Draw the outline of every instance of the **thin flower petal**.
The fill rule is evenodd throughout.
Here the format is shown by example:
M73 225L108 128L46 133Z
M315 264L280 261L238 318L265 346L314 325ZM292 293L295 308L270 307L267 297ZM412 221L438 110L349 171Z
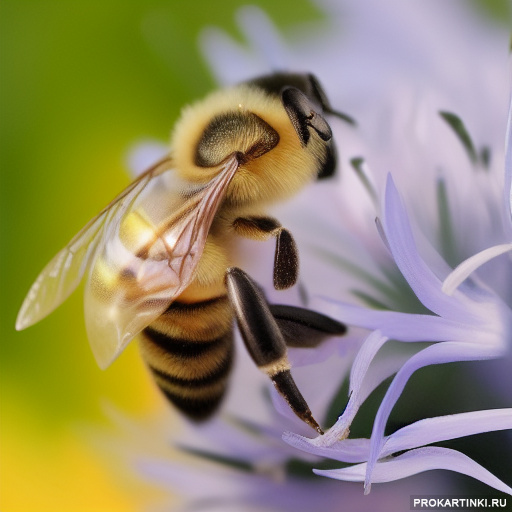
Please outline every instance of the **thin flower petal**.
M492 431L512 429L512 409L495 409L456 414L424 419L411 424L398 430L386 438L379 459L383 459L398 452L417 448L433 443ZM335 443L329 446L311 442L311 440L287 431L282 437L287 443L305 452L348 463L362 462L367 460L370 449L370 439L346 439Z
M279 442L280 435L275 436L271 442L270 433L266 431L267 436L258 435L254 432L249 433L247 429L242 429L239 424L227 421L221 421L216 419L208 424L198 427L188 426L189 432L184 435L184 439L175 443L177 448L181 451L190 452L202 452L221 457L223 453L231 453L236 454L236 460L243 461L273 460L277 463L279 459L283 460L291 455L286 453L282 450L275 450Z
M512 408L504 409L484 410L430 418L418 421L400 429L387 438L380 456L382 458L397 452L438 442L486 432L508 429L512 429Z
M208 61L212 64L210 68L216 79L219 84L230 85L238 82L254 74L254 67L258 67L251 52L241 45L237 43L223 31L215 27L207 27L201 32L199 42L202 52Z
M389 338L385 336L383 336L381 332L377 330L372 333L364 342L354 361L351 371L350 378L350 385L349 394L353 393L354 389L358 389L362 385L362 381L366 374L369 366L378 351Z
M286 52L284 43L274 25L266 13L259 8L254 6L244 6L238 10L237 15L238 21L241 28L251 47L261 56L261 60L266 63L270 70L284 69L289 61L289 57Z
M258 74L270 73L278 69L286 69L289 65L290 57L284 43L274 25L264 11L254 6L246 6L239 9L237 15L238 25L248 44L241 44L237 42L223 31L213 27L209 27L203 30L200 35L200 44L202 52L210 63L212 71L215 75L218 82L222 84L234 84L248 79Z
M297 434L287 432L282 436L286 442L309 453L325 456L347 462L345 453L346 447L345 443L354 440L346 440L350 426L360 407L368 397L381 383L399 370L410 356L405 353L399 355L391 354L373 361L369 372L360 387L356 388L350 395L348 403L343 413L336 422L324 435L311 439L305 438ZM367 459L361 459L353 462L360 462Z
M387 337L407 342L424 341L444 341L448 339L467 339L468 335L474 337L478 334L484 336L488 336L488 331L484 329L478 330L477 326L469 324L468 322L462 323L437 316L431 315L412 314L390 311L383 311L367 309L362 307L344 304L330 298L318 298L325 304L324 310L339 321L374 330L379 330Z
M201 475L201 485L197 486L197 479L198 473L197 468L187 465L175 463L168 460L143 458L136 462L140 474L147 479L156 483L180 492L180 494L189 496L198 499L202 498L207 499L211 499L229 493L235 493L237 490L237 474L220 466L214 471L210 471L208 475ZM225 478L227 474L230 478Z
M374 467L380 455L384 440L383 434L387 420L392 409L402 392L411 375L418 369L429 365L460 361L482 360L497 357L502 354L502 348L493 346L482 346L478 344L459 342L445 342L430 346L410 358L397 374L387 391L377 413L372 432L372 443L365 482L365 488L369 488Z
M363 438L355 439L345 439L337 443L330 446L317 444L312 444L312 440L296 434L292 432L285 432L283 435L283 440L292 446L305 452L335 460L348 463L359 463L367 460L370 448L370 439Z
M505 185L504 189L505 197L505 203L507 211L512 221L512 94L510 95L509 108L505 146Z
M389 174L386 185L384 227L395 261L401 272L417 296L424 305L433 312L442 316L451 316L461 320L467 318L467 309L441 292L441 281L426 264L418 253L406 211L392 178Z
M393 358L390 366L387 361L377 367L373 366L371 374L365 379L369 367L378 351L389 338L381 335L380 331L375 331L366 339L353 364L350 380L349 401L343 413L334 426L326 433L322 436L316 438L312 443L319 446L328 446L347 438L349 434L349 428L359 409L366 399L373 391L377 387L387 378L398 370L397 358Z
M508 244L497 245L486 249L478 253L467 259L456 267L448 276L443 283L442 290L446 295L452 295L456 288L478 268L485 263L498 256L507 252L512 251L512 243Z
M474 478L498 490L512 495L512 488L511 488L469 457L455 450L438 447L423 447L405 453L399 456L377 464L371 481L377 483L388 482L408 477L425 471L441 469L457 472ZM361 481L365 479L366 464L360 464L348 468L332 470L313 470L316 474L340 480L353 481Z

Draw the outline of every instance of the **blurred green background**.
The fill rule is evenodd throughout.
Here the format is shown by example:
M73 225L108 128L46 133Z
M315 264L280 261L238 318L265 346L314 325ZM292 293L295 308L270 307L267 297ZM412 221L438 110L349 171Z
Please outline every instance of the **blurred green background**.
M234 15L242 0L178 2L154 0L145 2L113 0L79 2L3 0L0 7L1 61L1 182L0 186L1 294L1 367L0 510L8 512L53 511L139 511L145 496L119 487L99 455L80 435L82 425L108 426L101 404L110 402L129 414L142 415L164 405L143 368L134 344L104 373L95 364L85 336L81 289L47 319L23 332L14 332L16 314L28 289L44 264L94 215L130 182L123 162L128 149L140 139L155 138L165 142L182 106L215 86L197 47L198 32L206 25L216 25L237 36ZM283 2L257 1L282 28L320 15L308 2L292 0Z
M89 350L84 327L81 292L75 293L63 306L41 323L17 334L14 329L16 314L29 287L43 266L71 237L129 181L123 161L128 149L140 139L154 138L165 141L182 105L212 89L213 80L197 48L198 33L206 25L217 25L237 37L234 15L242 0L176 2L155 0L145 2L113 0L78 2L3 0L0 6L1 97L0 112L0 178L0 301L1 354L0 509L6 512L115 511L139 510L147 496L138 489L129 491L116 481L101 455L80 434L83 425L109 425L101 404L108 402L133 415L146 415L164 405L143 368L134 343L106 373L98 369ZM305 0L261 0L250 2L263 7L278 26L284 28L305 20L322 18L318 10ZM492 1L486 3L493 9L508 8L508 2Z

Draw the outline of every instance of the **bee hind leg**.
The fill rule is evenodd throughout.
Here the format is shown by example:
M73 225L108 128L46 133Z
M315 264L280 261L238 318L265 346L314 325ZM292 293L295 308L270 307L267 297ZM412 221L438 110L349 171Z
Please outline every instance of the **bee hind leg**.
M308 405L295 383L290 371L291 366L288 360L286 342L266 300L258 285L241 269L235 267L227 269L226 282L229 296L242 337L249 353L258 367L269 376L277 390L285 399L295 414L322 435L324 433L314 418Z
M317 346L327 338L334 336L340 336L346 333L347 329L345 325L327 316L309 309L286 305L279 305L271 304L269 308L279 327L288 347L301 348L313 348Z

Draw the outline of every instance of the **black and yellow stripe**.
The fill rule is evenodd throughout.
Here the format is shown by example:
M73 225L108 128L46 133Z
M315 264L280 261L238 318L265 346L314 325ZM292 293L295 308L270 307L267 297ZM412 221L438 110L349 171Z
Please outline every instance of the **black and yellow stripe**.
M191 303L177 301L172 303L163 315L143 331L141 339L141 352L158 385L166 397L179 409L191 419L199 421L207 419L214 413L221 401L226 389L233 358L232 313L227 296L223 295L218 297Z

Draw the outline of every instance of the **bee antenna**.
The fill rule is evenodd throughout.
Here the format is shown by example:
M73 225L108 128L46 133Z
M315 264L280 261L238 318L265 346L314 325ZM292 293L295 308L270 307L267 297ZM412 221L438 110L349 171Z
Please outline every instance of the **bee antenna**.
M342 112L334 110L330 108L324 109L324 111L328 114L335 116L345 122L355 127L357 127L357 123L354 118Z

